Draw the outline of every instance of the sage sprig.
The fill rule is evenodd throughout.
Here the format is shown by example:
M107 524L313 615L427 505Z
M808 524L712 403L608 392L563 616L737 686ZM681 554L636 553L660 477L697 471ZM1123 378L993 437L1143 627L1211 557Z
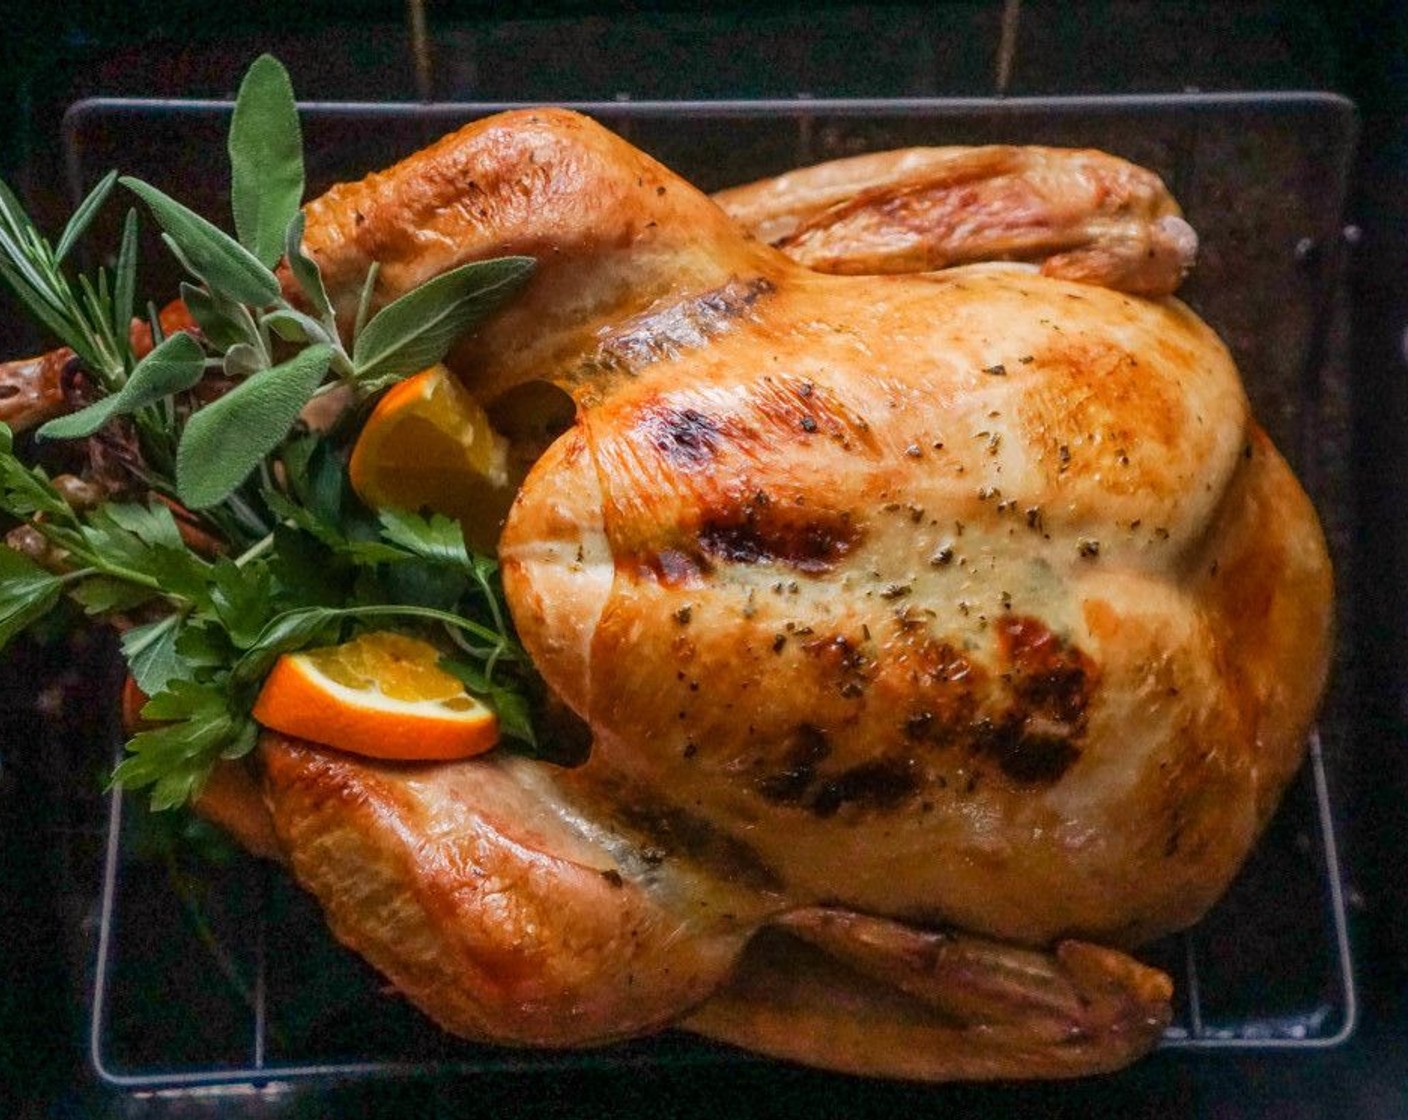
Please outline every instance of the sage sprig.
M283 440L318 385L322 383L332 357L332 348L324 344L306 348L284 363L244 380L228 393L196 412L188 421L177 452L176 471L177 492L184 503L196 511L217 504L231 494Z
M147 204L163 231L163 239L193 280L181 287L188 307L201 328L207 349L217 356L226 375L239 382L239 405L220 409L216 419L193 419L181 436L175 494L193 510L214 506L236 491L265 454L289 433L301 410L331 374L365 397L441 360L458 338L498 310L528 279L536 262L523 256L468 263L400 296L361 325L361 312L350 339L343 340L318 264L303 251L304 216L299 208L304 178L300 128L291 86L283 66L267 54L256 60L242 83L234 110L228 144L232 173L232 207L237 234L235 238L150 184L127 176L118 180ZM286 292L271 268L282 253L287 263L292 291ZM307 361L276 352L289 346L307 348L319 356ZM363 305L373 293L374 272L364 290ZM258 446L258 455L241 452ZM320 377L308 372L321 365Z

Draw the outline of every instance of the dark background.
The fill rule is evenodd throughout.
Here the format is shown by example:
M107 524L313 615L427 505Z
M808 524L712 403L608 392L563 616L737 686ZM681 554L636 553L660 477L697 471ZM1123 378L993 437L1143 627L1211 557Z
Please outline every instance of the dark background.
M105 761L82 746L100 740L109 662L101 641L82 649L26 643L9 656L0 681L0 1116L281 1115L639 1115L890 1114L903 1109L988 1115L1283 1116L1408 1117L1408 899L1401 842L1408 837L1408 768L1403 757L1408 689L1408 525L1404 330L1408 325L1408 16L1396 4L1155 2L1021 3L1007 66L1000 63L1002 1L930 4L511 5L429 4L422 50L404 4L366 2L239 6L207 3L15 5L0 43L0 171L38 213L63 214L66 203L58 139L63 109L85 95L230 97L249 59L264 49L280 55L304 99L568 100L634 98L1016 95L1295 89L1336 90L1357 102L1362 136L1348 220L1360 230L1347 275L1355 430L1351 471L1359 564L1340 634L1355 650L1354 734L1336 775L1364 1015L1355 1039L1334 1053L1241 1058L1158 1055L1116 1078L1057 1087L919 1087L865 1083L774 1066L516 1076L292 1093L271 1097L129 1098L99 1087L89 1071L83 1038L88 963L84 941L102 836L99 800L73 791L96 786ZM37 342L0 297L0 354L21 353ZM59 705L62 685L95 698L87 705ZM36 719L35 694L50 708Z

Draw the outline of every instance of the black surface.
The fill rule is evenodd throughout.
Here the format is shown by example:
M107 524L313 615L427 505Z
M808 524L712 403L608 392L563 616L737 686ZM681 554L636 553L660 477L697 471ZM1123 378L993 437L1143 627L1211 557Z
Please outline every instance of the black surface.
M0 989L0 1116L155 1116L598 1115L889 1115L901 1110L992 1116L1408 1116L1408 892L1401 869L1408 828L1408 768L1403 757L1408 688L1408 519L1404 515L1408 389L1402 334L1408 317L1408 25L1397 4L1199 3L1023 4L1013 93L1328 87L1359 102L1363 139L1351 217L1362 233L1351 262L1355 446L1353 497L1357 546L1365 558L1340 632L1355 651L1354 741L1339 772L1366 1015L1352 1043L1333 1053L1244 1058L1159 1055L1116 1077L1057 1087L921 1087L868 1083L776 1067L554 1074L549 1078L499 1075L404 1085L190 1099L120 1097L94 1083L82 1034L87 961L73 952L96 881L96 796L73 795L76 788L96 789L101 760L75 755L73 743L98 741L93 725L111 696L97 687L103 658L71 665L67 655L26 646L0 670L0 939L7 981ZM429 6L442 95L496 90L522 61L534 95L549 99L695 91L698 95L862 93L876 95L989 93L1000 3L936 5L825 5L821 15L776 5L665 6L672 15L607 9L581 36L551 26L551 13L585 6L518 5L511 23L481 5ZM70 5L57 12L35 3L16 7L0 40L0 166L42 208L63 206L53 144L63 108L79 96L101 93L222 96L258 50L273 49L292 64L301 94L312 97L415 97L403 8L395 4L264 6L238 13L220 5ZM60 718L35 719L21 700L66 671L75 673L86 700ZM0 353L27 345L0 301ZM546 32L575 54L519 52ZM658 19L665 25L644 37L631 31Z

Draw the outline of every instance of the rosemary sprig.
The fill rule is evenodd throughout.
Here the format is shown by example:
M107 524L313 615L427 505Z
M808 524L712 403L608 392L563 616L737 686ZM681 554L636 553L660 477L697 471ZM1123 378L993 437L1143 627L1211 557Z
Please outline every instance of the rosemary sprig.
M128 213L115 277L100 268L95 282L81 277L76 290L63 271L61 264L111 194L119 175L114 171L102 178L71 217L55 248L40 233L8 186L0 180L0 275L11 287L30 314L81 358L85 366L110 393L121 388L133 363L129 329L136 264L137 218L134 210Z

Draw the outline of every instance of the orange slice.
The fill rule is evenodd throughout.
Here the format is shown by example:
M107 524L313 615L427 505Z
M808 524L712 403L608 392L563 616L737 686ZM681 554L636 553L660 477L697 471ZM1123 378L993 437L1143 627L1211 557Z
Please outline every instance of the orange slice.
M498 723L494 712L466 692L461 682L438 666L439 652L427 642L390 632L372 632L343 644L281 656L268 676L252 712L262 725L289 735L371 757L402 760L441 760L463 758L482 753L498 741Z
M484 409L443 365L436 365L398 383L382 397L361 431L349 461L349 479L358 496L375 510L391 507L417 511L428 509L461 520L468 539L478 547L493 544L513 496L508 467L508 442L493 431Z

